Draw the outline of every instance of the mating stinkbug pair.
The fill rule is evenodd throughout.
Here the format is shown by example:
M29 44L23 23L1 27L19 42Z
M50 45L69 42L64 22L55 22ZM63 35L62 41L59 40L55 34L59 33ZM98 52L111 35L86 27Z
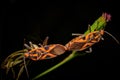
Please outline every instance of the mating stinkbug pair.
M64 51L82 51L88 48L89 48L89 51L85 51L89 53L93 50L92 49L91 46L95 44L96 43L97 43L101 40L103 40L103 37L101 37L105 34L103 33L106 33L113 37L113 39L115 39L118 44L119 42L116 38L106 31L103 30L105 29L91 31L91 29L88 25L88 28L90 29L88 29L90 32L87 34L86 35L82 34L72 34L78 36L74 38L65 45L66 46L59 44L53 44L47 45L48 38L47 36L42 45L40 44L39 48L37 45L33 44L30 41L30 45L29 47L26 43L25 45L28 50L29 48L28 52L27 52L24 54L25 58L29 58L35 61L39 60L50 59L62 54L66 52ZM111 19L109 14L105 13L104 13L102 15L105 19L107 23L110 19Z
M64 51L82 51L88 48L89 48L90 51L85 51L88 52L88 53L92 51L92 50L91 46L95 44L96 43L97 43L101 40L103 40L103 37L102 37L104 33L108 33L110 36L111 34L103 30L98 30L100 31L95 31L90 33L86 35L81 35L75 38L70 41L64 46L60 44L55 44L45 45L41 45L39 48L37 45L30 43L33 47L30 49L30 48L26 43L25 46L30 50L23 55L27 58L29 58L35 61L39 60L50 59L58 56L59 55L60 55L64 53L66 52ZM117 39L116 38L112 36L116 41L118 43L119 43Z

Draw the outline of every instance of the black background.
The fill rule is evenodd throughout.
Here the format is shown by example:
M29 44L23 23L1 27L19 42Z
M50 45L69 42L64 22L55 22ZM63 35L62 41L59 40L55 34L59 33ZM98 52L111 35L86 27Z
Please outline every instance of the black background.
M26 44L29 40L30 41L37 44L42 42L46 36L49 36L49 40L48 44L55 43L65 44L74 37L71 37L71 33L84 33L84 32L87 28L88 24L92 24L95 20L101 16L103 12L105 12L110 13L112 17L110 23L109 21L106 27L106 31L110 32L112 34L119 40L120 40L119 31L119 21L118 23L119 18L118 7L117 2L116 2L112 0L103 0L89 1L85 0L75 1L70 0L65 2L66 1L46 1L48 0L40 1L26 1L9 0L8 2L4 2L2 8L3 6L2 11L0 33L1 36L0 41L0 62L1 62L11 53L15 51L23 49L23 45L24 41L22 40L26 39ZM76 78L80 79L81 74L100 73L100 72L105 73L115 74L115 73L120 71L119 67L119 56L120 58L119 52L120 46L109 36L105 34L104 37L105 40L100 42L97 44L93 46L93 52L89 55L84 56L82 57L78 57L63 65L50 73L43 77L43 79L47 79L51 80L61 78L61 79ZM28 69L29 69L30 75L31 78L48 68L58 63L68 56L71 52L67 52L67 53L60 56L54 59L34 62Z

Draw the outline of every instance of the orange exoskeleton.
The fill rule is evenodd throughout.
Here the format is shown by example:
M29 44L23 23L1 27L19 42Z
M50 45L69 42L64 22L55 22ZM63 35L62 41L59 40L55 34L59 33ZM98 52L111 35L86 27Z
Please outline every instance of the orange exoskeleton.
M31 47L29 47L26 43L25 46L29 49L31 49L23 55L27 58L29 58L35 61L39 60L50 59L58 56L59 55L63 54L66 50L66 49L63 45L59 44L54 44L46 45L48 38L48 36L44 41L42 46L41 43L39 48L37 45L33 44L30 42ZM32 46L32 50L31 48Z
M89 48L90 48L90 50L92 49L90 47L94 44L98 42L102 39L103 39L102 36L104 34L104 30L99 30L101 31L95 31L90 33L85 36L86 35L81 35L73 39L65 45L68 51L73 51L73 50L77 51L81 51L86 49ZM92 51L90 51L90 52L91 52Z
M74 34L72 35L77 35L79 36L75 38L68 42L65 46L66 47L68 51L73 51L73 50L77 51L81 51L87 49L88 47L90 51L85 51L88 52L88 53L92 51L92 50L91 46L95 44L96 42L97 44L100 40L104 40L102 36L105 34L103 33L106 33L112 37L118 44L120 42L113 36L111 36L113 35L108 32L103 30L98 30L96 31L91 32L86 35L82 34Z

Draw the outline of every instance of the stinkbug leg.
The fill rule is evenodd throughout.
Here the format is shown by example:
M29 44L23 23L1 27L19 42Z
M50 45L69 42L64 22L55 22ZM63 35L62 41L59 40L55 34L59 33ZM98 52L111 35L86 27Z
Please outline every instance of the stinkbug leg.
M29 43L31 48L34 48L33 43L30 41Z
M31 50L31 47L26 44L23 45L29 50Z
M104 40L103 36L102 38L101 36L101 40Z
M78 36L82 38L86 37L85 36L84 34L74 33L72 33L72 36Z
M85 34L76 33L72 33L72 36L81 36Z
M84 51L87 53L91 53L92 52L92 48L90 47L88 51Z

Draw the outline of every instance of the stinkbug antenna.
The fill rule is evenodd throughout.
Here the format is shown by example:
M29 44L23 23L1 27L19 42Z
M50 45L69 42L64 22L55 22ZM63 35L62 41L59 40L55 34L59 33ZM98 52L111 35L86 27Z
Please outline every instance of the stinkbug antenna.
M110 33L106 31L103 31L110 36L119 44L120 44L120 42Z

